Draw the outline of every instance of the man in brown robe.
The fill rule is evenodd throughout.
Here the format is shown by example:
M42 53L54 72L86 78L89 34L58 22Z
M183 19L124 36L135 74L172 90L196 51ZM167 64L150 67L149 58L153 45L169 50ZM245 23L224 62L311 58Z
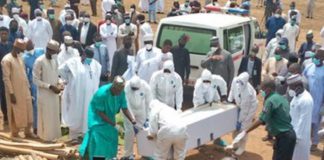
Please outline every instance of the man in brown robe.
M25 135L28 138L35 138L35 135L31 131L33 121L32 98L29 89L30 86L25 72L25 68L24 63L20 55L22 54L26 47L26 43L21 39L16 39L14 43L12 52L6 55L1 62L3 73L3 79L5 86L8 114L9 125L12 137L17 137L20 129L24 129Z

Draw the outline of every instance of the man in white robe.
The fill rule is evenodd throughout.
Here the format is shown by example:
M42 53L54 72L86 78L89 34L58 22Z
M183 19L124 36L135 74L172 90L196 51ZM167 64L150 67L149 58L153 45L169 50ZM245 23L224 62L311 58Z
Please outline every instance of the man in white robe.
M60 53L59 53L57 58L58 64L59 66L63 64L65 62L71 58L75 57L79 57L79 53L78 50L72 47L73 43L73 40L71 36L65 36L64 39L64 44L61 44L60 49L61 49Z
M106 23L100 26L100 34L104 44L107 46L109 57L113 57L115 52L117 49L117 45L116 41L118 29L117 25L113 24L112 21L112 16L110 15L106 15L105 19L106 21ZM110 70L111 70L112 62L113 58L110 58L109 61L110 66Z
M38 99L37 100L38 113L37 118L38 116L38 122L37 126L38 130L37 135L43 140L48 141L52 141L61 137L60 121L59 97L58 95L61 91L59 86L58 67L57 59L57 54L59 50L59 43L53 40L48 43L46 53L38 58L34 64L33 73L33 81L37 88Z
M280 29L276 32L276 37L271 39L267 45L265 50L265 54L262 57L262 62L265 63L269 58L274 57L275 50L276 50L279 45L279 42L283 35L283 31L284 30Z
M92 59L94 54L91 48L85 48L85 55L82 55L82 57L75 57L68 60L64 64L59 67L59 74L66 84L63 94L62 101L62 120L63 124L69 127L69 135L72 140L76 139L81 133L85 134L87 130L88 110L88 106L92 97L97 90L99 85L101 72L101 65L95 60Z
M293 160L308 160L310 157L311 135L311 125L312 115L313 103L313 99L309 92L305 89L303 83L302 76L298 74L296 74L291 76L287 79L287 83L289 87L288 94L293 98L290 104L290 115L292 120L291 123L296 133L297 140L293 156Z
M153 35L148 35L144 37L144 41L145 47L139 50L137 54L136 61L136 70L138 74L139 77L144 80L148 83L150 82L151 77L154 72L159 70L159 62L158 55L161 54L161 50L155 47L153 47Z
M144 43L144 37L147 35L153 35L153 31L149 23L145 22L145 16L141 14L140 13L137 17L137 22L139 26L138 43L138 48L140 49L144 47L145 46Z
M289 48L291 52L294 52L296 47L296 41L298 37L300 30L299 26L297 25L296 16L293 16L290 21L291 22L286 23L283 28L283 37L286 37L288 40Z
M22 31L23 35L28 35L28 27L27 23L24 19L19 16L20 12L20 9L18 8L12 8L12 12L13 18L14 19L18 22L18 25L19 29L18 30Z
M28 28L28 33L30 33L26 36L33 42L35 48L40 48L45 49L47 45L47 44L52 38L53 34L53 30L49 21L44 18L42 18L42 11L39 9L37 9L33 12L35 12L35 16L36 18L30 22L29 21Z

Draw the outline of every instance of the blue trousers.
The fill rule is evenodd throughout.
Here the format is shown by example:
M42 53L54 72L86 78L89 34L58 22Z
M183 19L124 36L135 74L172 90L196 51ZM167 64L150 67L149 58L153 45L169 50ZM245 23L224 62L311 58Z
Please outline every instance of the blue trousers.
M149 16L149 21L151 22L153 22L151 21L156 22L156 10L149 10L148 14Z

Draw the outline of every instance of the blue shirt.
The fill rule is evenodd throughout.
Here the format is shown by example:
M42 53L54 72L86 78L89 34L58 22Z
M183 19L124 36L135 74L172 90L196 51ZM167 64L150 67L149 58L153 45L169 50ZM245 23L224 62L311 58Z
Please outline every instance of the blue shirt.
M277 18L274 16L273 16L269 18L266 23L266 27L268 31L267 36L267 42L268 42L273 38L274 38L276 33L278 30L283 28L283 27L286 23L286 21L281 17Z
M91 49L92 47L94 52L94 56L93 58L98 61L101 65L102 66L101 75L104 75L108 73L109 71L110 73L110 68L109 59L113 57L109 57L108 52L106 45L102 44L99 45L101 46L96 46L94 43L92 46L91 44Z
M9 35L8 40L10 43L14 43L17 38L23 39L24 37L23 33L19 31L15 32L9 32Z
M157 0L149 0L149 10L155 11L157 6ZM153 1L154 3L152 3ZM152 3L152 4L151 3Z

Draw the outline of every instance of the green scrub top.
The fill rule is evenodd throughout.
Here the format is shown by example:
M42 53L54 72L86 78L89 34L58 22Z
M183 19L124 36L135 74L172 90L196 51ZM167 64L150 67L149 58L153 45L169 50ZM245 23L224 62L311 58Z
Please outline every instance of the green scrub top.
M259 119L266 124L267 129L270 134L274 136L278 135L280 133L288 131L292 129L290 113L289 112L290 108L289 102L282 96L277 93L271 93L271 94L267 96L265 101L263 110L260 114Z
M118 148L118 133L117 129L106 122L97 114L97 111L104 112L107 117L114 122L116 122L115 119L116 114L119 113L120 109L126 109L127 107L126 99L124 90L119 96L113 96L110 90L112 85L111 83L101 87L95 94L92 99L89 106L88 121L88 130L80 147L79 151L82 157L88 156L90 160L94 157L104 157L107 159L111 159L116 157Z

